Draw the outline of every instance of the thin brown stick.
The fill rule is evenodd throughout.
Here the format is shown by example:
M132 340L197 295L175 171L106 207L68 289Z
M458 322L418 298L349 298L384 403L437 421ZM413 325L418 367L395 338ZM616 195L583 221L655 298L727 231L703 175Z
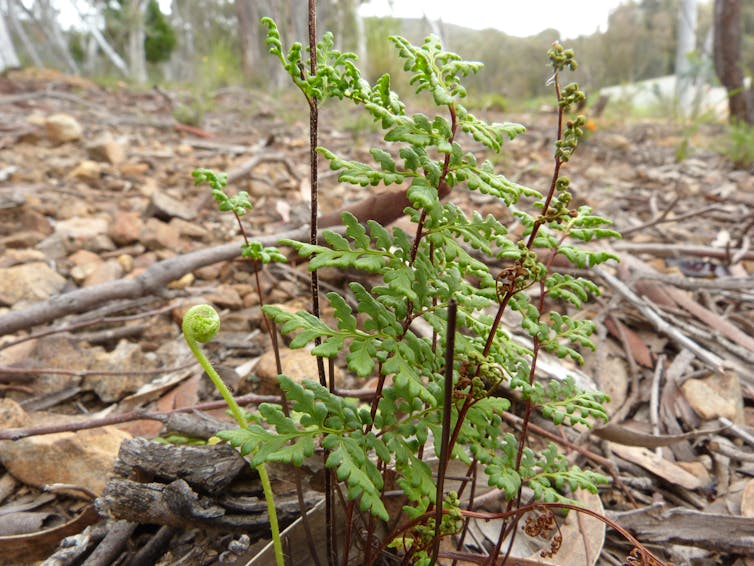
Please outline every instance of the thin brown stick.
M659 257L670 257L697 256L708 257L726 260L730 258L730 250L708 246L681 244L661 243L615 242L612 247L617 251L623 251L635 255L643 253L650 254ZM748 251L741 259L750 260L754 260L754 251Z
M606 270L596 265L593 270L627 300L639 309L644 316L657 330L670 338L680 346L687 349L718 372L723 372L722 360L715 354L705 349L672 326L657 313L655 309L651 308L647 301L641 299L635 292Z
M4 429L0 430L0 440L17 440L33 436L39 436L64 432L73 432L140 420L154 420L164 422L170 414L221 409L228 406L224 400L202 403L165 412L157 412L142 410L138 410L106 417L84 420L79 422ZM249 394L235 398L239 405L270 403L279 403L279 396L273 395L264 395ZM228 426L233 426L230 422Z
M0 375L8 375L19 376L45 374L58 375L82 376L82 377L95 375L102 376L120 376L143 375L158 375L187 369L194 366L196 362L191 363L171 368L164 368L137 370L95 370L85 369L79 370L42 367L18 367L0 366Z

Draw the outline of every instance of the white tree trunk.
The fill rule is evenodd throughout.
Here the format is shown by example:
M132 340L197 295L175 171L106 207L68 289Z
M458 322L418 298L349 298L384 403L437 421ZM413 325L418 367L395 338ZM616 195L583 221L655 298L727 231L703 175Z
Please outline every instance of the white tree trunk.
M356 53L359 59L359 66L365 74L368 67L368 57L366 31L364 20L359 11L357 6L355 11L356 37L357 42Z
M146 60L144 45L145 38L143 0L129 0L128 7L127 19L129 23L128 49L128 56L130 67L131 77L137 81L142 83L147 81Z
M680 113L687 116L693 113L694 87L695 82L692 73L692 66L689 56L695 49L696 43L697 13L697 0L681 0L679 5L677 43L675 67L676 83L676 92Z
M177 48L173 55L163 68L164 78L171 81L193 81L196 76L194 62L196 57L195 50L194 31L189 16L189 12L183 3L173 1L171 7L171 23L176 31L177 37Z
M8 31L8 26L5 25L5 17L1 11L0 13L0 72L15 67L19 67L21 64L16 53L16 49L13 45L13 42Z
M3 14L0 11L0 73L6 69L20 66L20 62L17 55L8 30Z
M56 48L57 52L64 62L69 71L75 74L79 74L78 66L71 55L66 41L62 33L58 20L58 12L49 0L36 0L35 5L39 5L40 20L45 31L52 45Z
M125 62L109 44L99 30L96 24L92 22L90 18L81 12L76 1L72 0L72 4L77 11L80 18L100 48L104 52L106 56L124 77L129 77L129 69Z
M6 10L10 24L16 34L22 43L23 47L35 66L39 68L43 67L43 64L34 44L30 39L23 26L18 19L16 11L16 5L14 0L6 0Z

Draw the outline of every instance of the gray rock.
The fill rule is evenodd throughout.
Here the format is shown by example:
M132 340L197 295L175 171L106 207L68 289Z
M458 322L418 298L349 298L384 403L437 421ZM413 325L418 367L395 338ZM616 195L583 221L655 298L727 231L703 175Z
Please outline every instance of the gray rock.
M168 195L163 191L155 191L151 196L151 202L146 215L167 220L176 217L185 220L191 220L196 218L196 211L193 207Z

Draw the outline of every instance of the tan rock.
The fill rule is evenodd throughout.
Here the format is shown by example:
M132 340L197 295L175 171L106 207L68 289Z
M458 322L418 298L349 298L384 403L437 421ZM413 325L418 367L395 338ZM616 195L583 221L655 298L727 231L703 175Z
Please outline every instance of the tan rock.
M98 263L86 263L88 264L77 265L72 268L70 272L70 277L79 285L83 284L87 277L88 277L96 270Z
M53 213L54 217L59 221L80 217L89 218L94 212L94 207L88 203L78 199L65 199L61 202L59 202Z
M30 358L31 353L36 346L37 342L36 339L21 342L13 346L9 346L5 347L0 350L0 365L5 366L10 366L16 364L25 364ZM7 335L5 340L0 342L0 343L13 341L14 337L11 335Z
M27 116L26 120L29 124L37 127L44 128L45 126L45 122L46 118L44 114L40 111L34 110Z
M128 254L122 254L117 257L117 263L121 266L124 273L130 273L134 268L134 259L132 255Z
M189 272L185 274L180 278L172 281L166 286L170 289L184 289L188 287L194 283L195 278L193 274Z
M126 158L124 147L108 133L103 133L87 145L87 152L90 158L96 161L105 162L115 165L122 163Z
M741 507L741 515L745 517L754 517L754 479L749 479L746 483L742 492Z
M163 249L175 250L179 248L181 244L180 233L176 227L155 218L149 218L146 222L142 238L143 244L149 249L154 250Z
M53 143L60 144L67 142L79 140L82 136L83 132L83 128L77 120L68 114L60 113L51 115L44 120L44 126L48 137Z
M43 261L46 259L45 255L41 251L34 249L13 249L6 249L1 258L0 259L0 268L4 268L19 264Z
M108 476L111 472L121 444L125 440L130 438L130 434L112 427L105 427L75 432L67 432L31 437L12 442L8 441L0 442L0 461L9 473L24 483L41 488L50 484L61 483L79 486L99 495L104 489ZM71 491L73 495L81 494L76 491Z
M29 416L17 402L7 398L0 398L0 429L25 427L29 425L31 421Z
M69 252L64 238L59 234L54 234L54 233L41 241L35 248L45 255L43 256L48 260L59 260L67 256Z
M127 162L119 164L118 169L124 177L132 177L136 178L140 180L143 175L147 174L150 168L149 164L141 162L134 163L130 162Z
M87 240L93 238L98 235L106 234L108 230L108 219L97 217L73 217L58 222L55 227L55 232L64 238L68 238L76 240Z
M76 339L58 335L44 336L37 340L34 349L28 357L33 363L33 367L46 368L88 369L87 362L90 358L85 353ZM70 375L41 373L37 375L34 384L35 394L39 395L60 391L67 388L79 385L82 379L79 375Z
M103 262L100 256L88 250L80 249L69 256L69 260L73 265L70 272L70 277L78 284L82 284Z
M204 295L204 298L208 301L220 307L225 308L238 309L242 307L242 300L239 294L231 285L219 285L212 291Z
M60 292L67 281L43 262L34 262L3 269L0 269L0 296L11 304L15 304L21 301L38 301L45 300Z
M88 264L93 263L102 263L102 260L99 255L93 252L86 250L80 249L82 250L78 250L69 256L69 260L73 265L79 266Z
M744 423L742 390L738 376L730 371L723 374L713 374L708 377L699 379L688 379L681 386L681 390L689 404L703 420L710 420L725 417L738 424Z
M204 227L198 224L176 217L170 220L170 224L174 225L179 231L181 235L197 239L207 239L210 235L209 231Z
M119 279L123 274L123 269L117 260L109 260L105 262L95 265L94 269L87 275L83 283L84 287L92 286Z
M222 268L222 264L216 263L195 270L195 274L198 278L203 279L208 281L212 281L220 277L221 272Z
M111 353L100 350L94 353L95 358L88 366L93 370L138 372L142 370L155 368L156 363L145 354L139 345L122 339ZM120 376L94 374L85 376L81 387L87 390L93 390L104 402L114 402L137 390L143 385L150 382L154 377L153 375L136 373Z
M95 180L99 179L103 172L103 168L102 164L91 160L83 160L75 167L70 171L66 177L70 179Z
M39 232L26 230L22 231L18 231L10 235L0 238L0 245L4 248L18 249L27 248L33 248L45 238L45 235Z
M109 252L116 249L114 242L105 234L98 234L82 243L86 249L95 252ZM68 247L75 249L78 244L79 243L73 240L69 240Z
M149 252L143 253L135 257L134 258L134 270L139 270L143 271L151 266L157 261L157 257L155 252Z
M139 213L134 211L118 211L115 215L113 221L108 230L108 234L115 244L120 245L126 245L135 242L139 239L144 228L144 223Z
M280 354L283 373L295 381L300 382L305 379L318 381L318 371L316 358L308 349L294 349L282 348ZM259 380L256 391L260 394L268 394L272 395L281 393L277 380L278 374L273 350L268 350L260 359L255 372ZM336 366L335 371L335 380L341 380L340 371ZM328 362L324 359L326 369Z
M46 236L54 232L48 219L38 210L27 204L20 206L13 206L3 207L0 203L0 235L12 235L20 230L37 232Z

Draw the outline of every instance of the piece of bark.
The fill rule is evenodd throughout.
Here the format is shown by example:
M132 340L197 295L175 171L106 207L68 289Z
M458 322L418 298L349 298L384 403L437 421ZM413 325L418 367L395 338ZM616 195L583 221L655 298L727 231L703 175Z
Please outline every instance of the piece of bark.
M159 558L166 552L169 545L174 536L181 531L173 527L162 526L154 536L131 557L125 566L149 566L157 564Z
M83 562L83 566L107 566L115 563L117 558L125 549L129 539L138 525L127 521L116 521L108 526L107 533L87 559Z
M115 473L125 478L169 482L178 479L184 480L192 487L208 493L217 493L226 488L247 464L238 452L225 443L211 446L179 446L159 443L136 437L122 443L114 469Z
M269 528L269 520L264 502L259 501L259 513L232 513L213 498L197 494L184 480L178 479L169 484L153 483L142 483L114 477L108 483L101 497L97 499L96 506L100 514L141 524L157 524L189 529L196 528L242 532L253 530L266 532ZM275 498L279 521L284 522L292 520L299 514L298 503L293 499Z
M648 243L626 242L617 242L611 245L617 252L627 252L628 254L635 255L642 253L646 253L659 257L670 257L699 256L723 259L728 259L730 252L724 248L717 248L710 246L705 246L685 244L672 245L667 243ZM750 260L754 259L754 251L748 251L739 259Z
M726 428L718 428L714 429L693 431L686 433L667 435L657 435L645 433L628 428L618 423L611 422L603 426L594 428L590 432L601 439L611 441L626 446L632 446L648 448L654 448L670 446L676 443L700 437L709 436L722 432Z
M214 436L220 431L228 429L229 424L209 416L207 414L199 412L189 413L177 412L175 413L169 413L163 423L164 427L167 431L176 433L193 438L204 439L206 440Z
M754 555L754 531L751 518L706 513L682 508L674 508L656 516L645 514L636 514L628 513L617 517L617 523L633 532L644 543L678 544L695 547L723 553L736 553L748 556Z
M0 537L0 563L4 560L14 564L30 563L47 558L63 538L79 534L87 527L99 521L99 517L93 506L89 505L77 516L66 523L52 528L31 533ZM59 562L69 564L74 562ZM88 546L88 537L86 542Z

